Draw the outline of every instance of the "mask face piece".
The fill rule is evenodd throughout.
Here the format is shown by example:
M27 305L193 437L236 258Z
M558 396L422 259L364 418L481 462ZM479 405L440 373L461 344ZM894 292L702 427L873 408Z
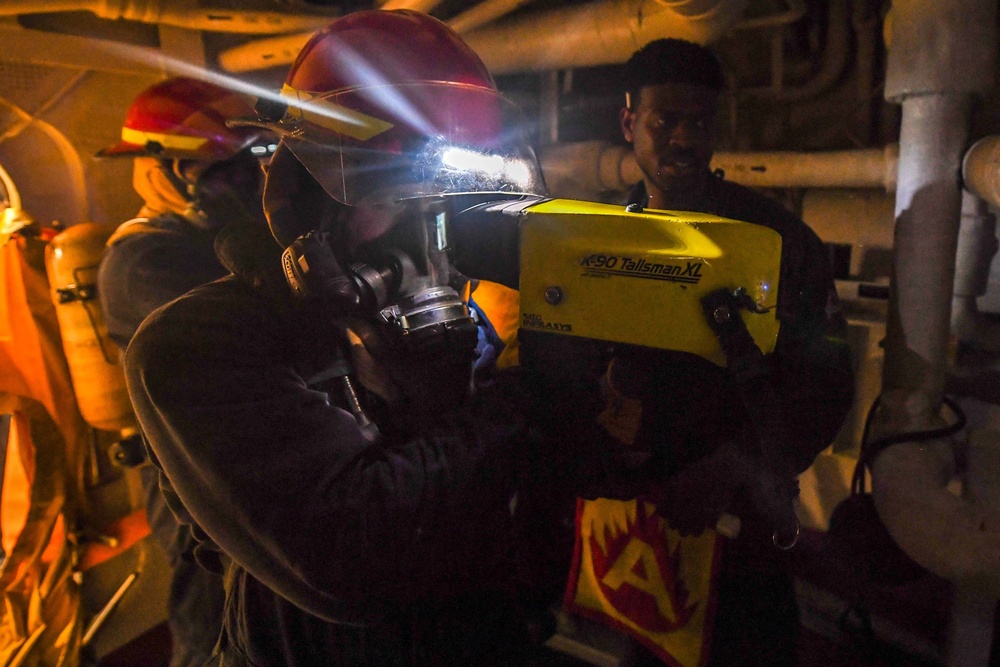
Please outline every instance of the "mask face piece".
M449 222L451 215L449 202L444 198L417 198L398 200L393 207L381 207L383 213L392 212L388 230L359 246L355 255L360 262L351 268L361 286L368 285L371 293L381 292L386 296L372 301L396 345L401 346L407 354L459 356L471 362L477 341L477 329L466 305L452 285L453 273L449 257ZM378 290L379 278L385 287Z
M212 164L202 170L192 179L187 179L191 213L190 217L207 229L217 229L226 224L236 214L248 214L263 221L263 210L260 204L262 195L263 171L259 160L248 151L244 151L228 160Z
M335 314L368 322L377 341L372 353L431 381L443 401L452 405L469 394L478 340L478 327L454 285L456 275L451 266L449 238L452 202L443 197L401 199L388 196L368 199L351 209L348 219L340 221L343 233L313 232L299 238L287 248L282 258L285 274L293 291Z

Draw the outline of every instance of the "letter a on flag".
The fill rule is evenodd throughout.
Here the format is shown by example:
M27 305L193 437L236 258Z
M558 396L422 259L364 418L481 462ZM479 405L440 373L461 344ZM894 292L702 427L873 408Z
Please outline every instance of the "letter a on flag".
M653 504L640 500L623 501L603 499L582 500L578 501L575 555L564 600L566 610L599 621L634 637L672 667L701 667L707 663L716 598L716 586L722 539L713 531L707 530L699 537L683 537L671 529L655 512Z

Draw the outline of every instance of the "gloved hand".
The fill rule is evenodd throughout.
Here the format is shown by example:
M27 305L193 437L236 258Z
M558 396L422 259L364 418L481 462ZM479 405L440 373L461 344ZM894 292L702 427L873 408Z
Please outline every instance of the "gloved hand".
M350 346L350 358L354 376L366 390L378 396L384 401L397 424L407 431L416 432L425 427L431 426L461 409L472 394L472 359L447 358L445 354L433 357L408 355L390 343L376 326L362 318L340 318L339 323Z
M524 390L522 374L520 368L515 366L507 369L493 372L488 379L480 383L475 389L468 406L475 412L487 415L493 414L505 416L526 423L527 419L528 400Z
M721 446L710 455L687 466L664 482L658 504L658 512L667 520L671 527L682 535L699 535L707 528L714 528L721 515L727 512L739 488L748 481L748 464L744 456L739 452L737 443L731 441Z

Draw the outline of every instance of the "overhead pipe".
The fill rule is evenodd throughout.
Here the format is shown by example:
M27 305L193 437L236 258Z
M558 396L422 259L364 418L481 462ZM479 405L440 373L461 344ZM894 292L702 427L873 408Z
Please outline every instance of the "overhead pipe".
M243 45L224 50L218 54L218 62L221 69L231 73L240 73L287 65L293 63L298 54L313 35L315 31L308 31L277 37L260 39Z
M480 56L493 74L563 69L625 62L636 49L657 38L676 37L703 44L714 42L738 22L749 0L602 0L583 5L572 5L552 10L535 12L464 34L463 38ZM312 34L296 34L278 38L260 40L223 51L219 57L219 65L228 72L243 72L290 64Z
M752 97L761 97L780 102L797 102L814 98L829 90L842 76L850 57L851 49L851 26L850 19L851 11L847 0L831 0L828 7L827 38L817 71L807 82L795 87L784 87L783 82L783 67L774 68L774 79L769 87L751 88L739 92ZM784 47L780 38L775 41L775 48L780 49Z
M102 44L121 47L114 51L104 48L95 48L95 41L89 38L36 31L0 21L0 40L6 53L31 53L32 63L76 70L89 70L111 72L127 76L161 76L168 67L167 59L159 49L131 46L124 48L119 43L107 42ZM136 58L134 54L141 54L143 58Z
M461 34L470 32L510 13L533 0L484 0L451 19L447 23L452 29Z
M676 37L703 44L715 42L738 22L749 0L605 0L584 5L575 5L519 16L509 21L464 35L464 39L483 59L490 71L497 74L594 66L625 62L635 51L654 39L665 37Z
M804 0L786 0L788 8L784 11L775 13L771 15L740 20L733 28L736 31L755 30L765 28L771 28L778 27L794 23L803 18L808 13Z
M713 157L710 168L723 170L727 179L751 187L780 188L882 188L889 192L895 189L899 146L892 144L881 149L817 152L718 152ZM540 159L543 172L551 190L589 196L608 190L625 190L641 180L642 174L630 147L598 141L553 145L544 149Z
M943 395L961 205L959 169L966 142L972 95L986 93L993 84L996 10L992 0L894 0L891 17L892 33L885 93L885 99L902 104L894 263L885 349L882 401L873 426L873 438L926 431L941 426L945 419L939 413ZM918 563L964 589L1000 598L1000 518L986 503L953 495L945 486L956 471L952 442L945 438L888 447L873 461L873 496L878 514L896 542Z
M187 29L244 34L276 34L320 28L333 18L328 15L282 13L276 11L236 10L225 7L213 8L200 6L195 1L179 2L172 0L0 0L0 16L12 16L24 14L87 11L102 19L115 20L121 19L154 24L163 24Z
M836 151L806 152L774 152L718 153L712 158L711 169L722 169L728 179L749 187L792 188L834 187L841 188L881 188L892 192L896 187L896 168L899 157L899 147L895 143L882 148Z
M442 0L389 0L383 2L380 8L384 10L391 10L406 9L426 13L430 12L440 4Z

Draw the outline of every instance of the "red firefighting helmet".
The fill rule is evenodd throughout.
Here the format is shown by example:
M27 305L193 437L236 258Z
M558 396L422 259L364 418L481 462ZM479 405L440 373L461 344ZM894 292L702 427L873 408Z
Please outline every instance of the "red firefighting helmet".
M351 206L374 190L394 189L403 196L420 196L469 192L513 192L538 193L543 187L537 160L516 126L507 121L514 108L499 95L493 79L477 55L447 26L422 12L402 11L362 11L340 18L316 34L301 51L289 73L280 96L284 105L277 105L266 125L281 134L283 143L332 198ZM263 117L269 116L266 103L257 107Z
M161 82L141 92L129 108L122 130L122 141L97 153L97 157L133 157L148 156L172 159L186 159L215 161L228 159L257 140L261 134L259 129L243 127L227 127L227 121L254 113L251 102L243 95L207 82L183 77L176 77Z

